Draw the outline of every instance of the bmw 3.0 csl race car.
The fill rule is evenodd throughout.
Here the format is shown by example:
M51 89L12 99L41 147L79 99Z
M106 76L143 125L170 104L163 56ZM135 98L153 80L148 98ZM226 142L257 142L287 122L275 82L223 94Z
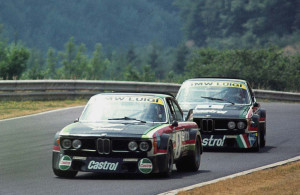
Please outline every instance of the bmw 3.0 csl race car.
M260 103L257 103L253 92L249 84L243 80L233 79L204 78L200 79L194 79L186 80L182 85L177 95L177 100L184 112L187 120L192 120L196 122L200 128L201 133L203 140L203 147L207 148L210 147L225 147L246 148L250 148L255 151L259 151L260 147L264 147L266 143L266 111L260 107Z
M52 161L54 174L60 177L75 177L78 171L87 172L120 173L138 173L142 174L159 173L164 176L170 176L175 162L178 171L197 171L200 165L202 150L202 141L199 129L195 122L185 122L183 119L183 114L175 98L169 95L160 94L118 93L105 93L93 96L89 101L83 111L78 121L65 127L55 135L53 150L53 159Z

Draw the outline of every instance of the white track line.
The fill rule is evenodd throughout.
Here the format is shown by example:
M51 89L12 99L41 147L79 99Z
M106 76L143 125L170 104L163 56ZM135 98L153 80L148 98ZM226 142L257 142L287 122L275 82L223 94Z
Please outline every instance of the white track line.
M248 170L234 174L223 177L209 181L185 187L158 194L159 195L173 195L179 193L177 192L192 190L192 189L200 187L211 184L228 179L233 178L240 176L249 174L255 172L267 169L272 168L286 164L296 161L298 161L300 160L300 156L296 156L296 157L286 160L271 164L256 168Z
M85 106L76 106L74 107L62 108L60 109L52 110L39 113L27 115L13 118L11 118L0 120L0 122L14 120L16 119L20 119L30 117L41 115L47 114L50 113L57 112L65 110L73 109L82 107L82 108Z

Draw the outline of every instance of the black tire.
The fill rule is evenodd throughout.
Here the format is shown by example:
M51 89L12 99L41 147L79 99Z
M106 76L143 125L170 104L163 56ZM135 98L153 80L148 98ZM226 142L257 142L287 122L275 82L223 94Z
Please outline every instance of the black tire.
M186 171L193 172L198 171L199 168L201 163L201 146L199 138L197 138L196 141L195 145L195 149L192 154L192 155L185 157L176 163L176 167L178 172Z
M162 171L159 175L163 177L170 177L172 173L174 160L173 150L173 146L171 142L169 142L168 149L168 151L166 161L166 168L163 172Z
M266 143L266 124L265 122L262 126L261 131L262 129L261 133L260 142L260 147L265 147Z
M78 172L76 171L65 171L54 169L53 170L54 174L59 177L68 178L74 178L76 176Z
M252 149L252 151L257 152L259 152L261 145L261 134L260 130L256 133L258 134L257 137L258 135L257 140L254 145Z

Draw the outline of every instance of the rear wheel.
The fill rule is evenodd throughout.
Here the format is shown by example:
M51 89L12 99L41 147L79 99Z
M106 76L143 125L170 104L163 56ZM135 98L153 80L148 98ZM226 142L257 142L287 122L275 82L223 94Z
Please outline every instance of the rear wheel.
M72 178L76 176L78 172L76 171L65 171L54 169L53 170L54 174L59 177L70 178Z
M200 139L198 138L197 137L195 145L195 149L192 154L192 155L185 157L177 162L176 165L177 171L189 171L193 172L198 171L199 167L200 167L201 159L201 148Z

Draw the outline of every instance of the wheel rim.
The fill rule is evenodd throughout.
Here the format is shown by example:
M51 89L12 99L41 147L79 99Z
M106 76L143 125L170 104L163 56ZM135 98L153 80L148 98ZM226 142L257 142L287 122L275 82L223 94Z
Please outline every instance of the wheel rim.
M173 164L172 152L171 145L169 146L170 148L168 152L168 172L172 172Z

